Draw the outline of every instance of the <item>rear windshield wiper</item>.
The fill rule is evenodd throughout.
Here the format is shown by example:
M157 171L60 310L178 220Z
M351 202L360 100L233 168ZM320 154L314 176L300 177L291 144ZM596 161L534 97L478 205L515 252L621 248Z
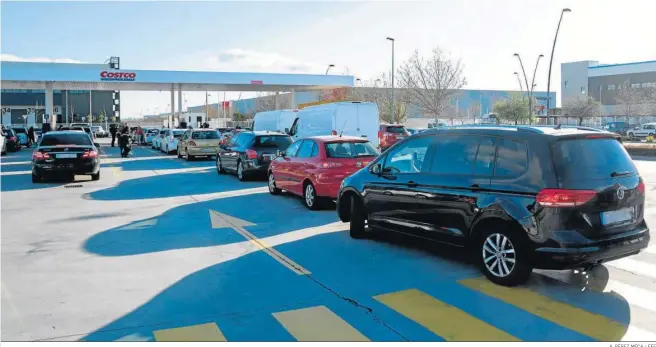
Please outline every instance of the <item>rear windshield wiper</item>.
M611 172L611 177L616 177L625 176L633 173L633 171L616 171L612 173Z

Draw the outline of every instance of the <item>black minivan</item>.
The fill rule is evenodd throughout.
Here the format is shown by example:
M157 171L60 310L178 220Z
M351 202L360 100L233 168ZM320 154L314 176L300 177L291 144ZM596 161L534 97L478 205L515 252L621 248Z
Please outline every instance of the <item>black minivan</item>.
M600 263L636 254L648 246L650 235L644 218L645 184L616 134L581 127L511 126L461 126L425 131L396 144L363 169L344 180L337 199L337 210L341 221L350 222L350 235L354 238L366 237L371 230L387 230L471 249L485 275L493 282L504 285L518 285L527 280L533 268L553 269L588 268Z

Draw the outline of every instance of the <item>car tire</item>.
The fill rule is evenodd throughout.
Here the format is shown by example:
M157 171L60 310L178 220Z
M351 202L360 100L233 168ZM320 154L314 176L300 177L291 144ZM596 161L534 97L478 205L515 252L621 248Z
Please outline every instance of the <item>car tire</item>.
M237 163L237 178L241 181L245 181L247 180L247 176L245 172L244 171L243 164L241 160L240 159Z
M33 172L32 175L32 183L38 183L42 182L42 177L34 174Z
M628 132L628 135L630 139L630 140L634 140L635 136L634 133L630 132L629 134Z
M98 181L100 178L100 171L97 172L99 173L93 174L92 173L91 177L93 181Z
M224 167L223 169L222 164L220 159L217 155L216 161L217 173L220 174L224 174L225 172Z
M195 157L187 153L186 156L186 161L192 161L196 158Z
M351 210L351 217L349 229L349 233L351 238L358 239L366 238L365 224L366 218L366 214L364 208L361 201L356 197L352 195L350 204Z
M530 255L524 239L511 227L503 223L495 223L486 228L479 239L478 245L476 249L478 260L481 270L488 279L494 283L505 286L515 286L525 283L529 278L532 271L532 267L530 261Z
M268 185L269 193L272 195L278 195L281 193L281 189L277 188L274 177L272 172L269 172L268 179Z
M179 147L177 149L177 156L180 160L182 157Z
M321 205L321 200L316 194L316 190L311 182L307 182L303 188L303 200L306 207L310 210L319 210Z

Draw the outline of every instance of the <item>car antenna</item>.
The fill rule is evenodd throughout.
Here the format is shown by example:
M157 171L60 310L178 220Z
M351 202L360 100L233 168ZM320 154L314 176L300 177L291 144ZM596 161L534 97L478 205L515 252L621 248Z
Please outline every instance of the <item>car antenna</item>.
M342 137L343 131L344 131L347 120L345 118L345 120L339 135L340 139Z

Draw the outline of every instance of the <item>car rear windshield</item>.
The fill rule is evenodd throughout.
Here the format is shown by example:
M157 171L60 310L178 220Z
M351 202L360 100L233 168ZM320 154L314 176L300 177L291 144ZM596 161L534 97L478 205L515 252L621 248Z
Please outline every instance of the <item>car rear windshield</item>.
M14 136L14 133L10 130L7 129L3 130L4 137L5 136L9 137L10 136Z
M613 138L603 138L601 139L566 139L557 141L555 145L554 158L555 166L558 177L561 182L566 181L570 182L575 181L581 181L599 179L609 179L613 173L638 173L631 158L621 143L617 140Z
M45 134L39 146L49 146L66 145L70 145L91 146L91 142L89 137L85 134Z
M14 131L17 133L26 133L25 129L23 128L14 128Z
M173 131L172 134L174 138L181 138L184 133L184 131Z
M263 147L278 148L282 150L286 149L293 141L290 136L282 136L269 135L265 136L257 136L255 140L254 147Z
M217 131L202 131L200 132L193 132L192 135L192 139L219 139L219 135Z
M406 130L404 126L387 126L387 130L386 131L390 133L401 134L407 133L406 132Z
M149 129L148 132L150 134L156 134L160 131L157 129Z
M352 158L359 157L376 156L379 154L375 147L369 142L339 142L335 143L329 143L325 144L325 146L327 157L334 158Z

